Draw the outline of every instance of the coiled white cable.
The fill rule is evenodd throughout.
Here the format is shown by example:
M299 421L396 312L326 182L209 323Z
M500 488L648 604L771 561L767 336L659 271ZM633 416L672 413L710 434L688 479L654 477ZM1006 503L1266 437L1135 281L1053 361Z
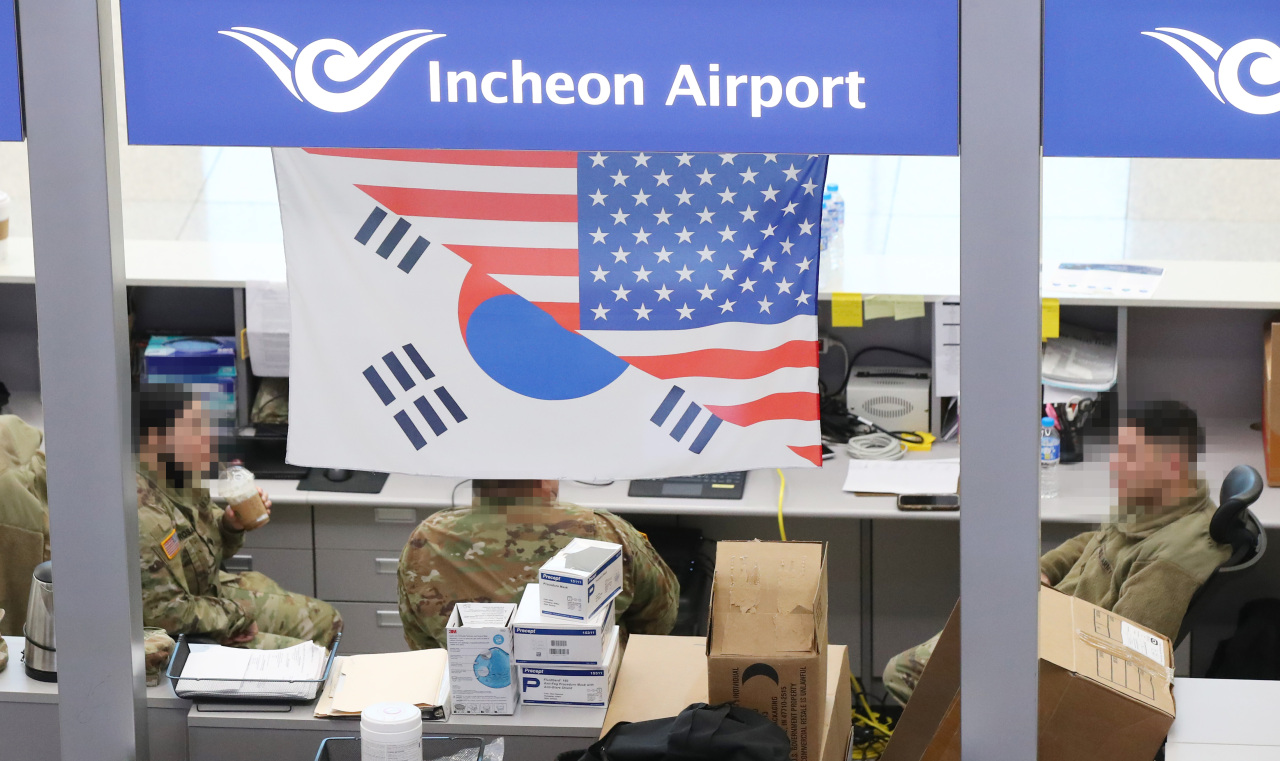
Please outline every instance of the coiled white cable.
M846 445L846 451L851 458L865 460L876 460L889 461L902 459L907 450L906 445L896 438L885 433L879 432L872 433L851 438Z

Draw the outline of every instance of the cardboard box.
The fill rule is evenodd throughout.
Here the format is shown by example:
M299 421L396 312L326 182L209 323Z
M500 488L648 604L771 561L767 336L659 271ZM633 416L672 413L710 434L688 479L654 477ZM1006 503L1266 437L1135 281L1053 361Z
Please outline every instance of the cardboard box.
M542 613L567 619L585 621L592 618L618 595L622 589L623 563L621 545L611 543L575 538L540 569L539 580Z
M537 664L598 665L606 663L607 636L614 626L614 610L612 601L586 622L575 622L542 614L540 610L540 593L538 583L533 583L526 586L512 623L515 645L515 659L517 664L532 665Z
M514 680L515 670L511 624L516 608L515 604L481 603L457 603L451 615L446 630L450 680L452 712L458 714L510 715L515 712L519 689Z
M817 542L718 542L707 649L709 703L732 702L761 712L789 733L794 761L808 761L825 711L827 632L826 544Z
M618 722L635 722L674 716L691 704L708 702L706 639L701 637L686 637L631 635L623 658L613 696L603 726L602 737ZM805 749L806 757L820 761L844 761L847 757L847 746L851 736L852 698L848 649L841 645L830 645L828 653L826 680L826 709L823 716L819 747Z
M608 639L605 664L588 666L519 666L520 676L520 700L524 704L599 707L607 706L617 676L623 650L619 626L613 625Z
M1148 761L1155 757L1175 717L1172 684L1173 647L1168 639L1088 602L1041 587L1039 610L1039 761ZM959 626L960 618L958 606L943 632L936 649L881 759L885 761L960 761Z
M1267 326L1264 344L1265 361L1263 419L1263 435L1266 477L1268 485L1272 487L1280 487L1280 321Z

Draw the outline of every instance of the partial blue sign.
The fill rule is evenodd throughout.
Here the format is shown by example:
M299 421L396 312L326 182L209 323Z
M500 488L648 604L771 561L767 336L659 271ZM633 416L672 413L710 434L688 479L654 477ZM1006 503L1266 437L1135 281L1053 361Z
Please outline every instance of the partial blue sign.
M1045 155L1230 158L1280 158L1280 3L1275 0L1125 0L1046 0L1045 11L1043 139Z
M23 141L23 123L15 3L11 0L0 2L0 141Z
M758 0L493 2L260 0L121 0L129 140L136 144L171 144L496 149L711 151L956 155L958 128L958 10L956 0L824 0L795 4Z

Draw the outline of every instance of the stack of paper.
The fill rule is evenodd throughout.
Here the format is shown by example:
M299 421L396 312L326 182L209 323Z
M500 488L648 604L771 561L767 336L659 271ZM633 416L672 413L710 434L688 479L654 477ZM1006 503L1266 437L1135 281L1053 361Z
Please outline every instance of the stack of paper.
M1117 379L1118 367L1117 336L1072 326L1063 326L1060 337L1048 340L1044 350L1042 364L1042 382L1047 385L1070 390L1100 392L1107 391L1114 387Z
M311 700L318 692L328 656L327 650L309 641L283 650L254 650L202 644L192 644L175 691L180 697L209 696L304 700Z
M880 494L954 494L958 491L959 462L957 458L946 459L883 461L850 459L844 491Z
M317 718L339 717L358 717L366 706L381 702L407 702L422 708L426 718L444 718L444 707L449 695L448 654L443 648L411 652L349 656L338 660L315 710Z

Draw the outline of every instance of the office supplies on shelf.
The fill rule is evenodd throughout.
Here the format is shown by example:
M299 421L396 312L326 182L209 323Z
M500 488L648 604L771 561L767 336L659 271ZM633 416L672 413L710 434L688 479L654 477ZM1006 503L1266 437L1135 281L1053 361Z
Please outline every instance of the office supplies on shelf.
M424 719L444 719L449 694L448 653L443 648L420 651L349 656L341 659L326 683L314 713L317 718L358 717L365 706L383 702L407 702L422 708Z
M1075 326L1063 325L1060 337L1046 342L1042 362L1042 382L1046 385L1081 391L1098 392L1110 390L1116 383L1118 366L1117 339L1114 334L1107 334Z
M291 325L288 288L285 282L246 281L245 296L246 333L248 345L248 357L252 373L257 376L274 377L287 377L289 373L289 341Z
M953 494L957 492L960 466L958 458L943 459L907 459L895 461L863 460L850 460L843 491L880 494Z
M177 696L191 699L212 698L222 702L258 701L306 702L314 699L330 673L341 636L329 650L309 642L280 650L259 650L227 647L214 644L191 643L183 634L179 639L166 673Z
M635 497L655 497L717 499L742 499L747 475L747 471L735 471L723 473L718 473L660 479L635 479L630 481L628 496Z

